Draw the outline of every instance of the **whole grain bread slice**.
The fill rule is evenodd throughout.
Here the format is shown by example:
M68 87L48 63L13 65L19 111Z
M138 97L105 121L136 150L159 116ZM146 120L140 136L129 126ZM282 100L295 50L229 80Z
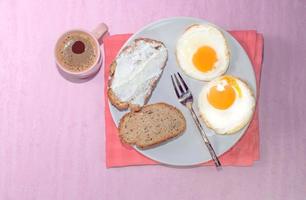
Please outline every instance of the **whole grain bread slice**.
M186 122L184 117L180 110L172 106L165 103L157 103L144 106L139 112L130 112L124 115L121 119L119 125L119 135L123 143L131 145L135 145L141 148L148 148L162 143L183 133L186 128Z
M116 72L118 63L117 64L117 59L123 56L130 54L130 55L134 54L135 50L140 43L145 43L152 46L153 47L157 50L165 50L166 48L164 44L162 42L155 40L147 38L139 38L134 40L134 42L130 45L125 47L118 55L115 60L114 60L110 66L110 75L109 77L107 93L110 101L112 105L113 105L119 110L125 110L129 108L133 111L139 111L143 105L145 105L149 99L162 73L162 72L157 76L151 79L149 85L147 86L148 88L147 92L145 93L144 98L143 104L138 104L133 102L133 100L127 101L121 99L115 92L112 88L112 84L115 73ZM156 68L160 68L162 71L166 65L167 59L167 51L164 53L166 54L166 58L163 63L159 66L156 66ZM126 79L128 78L127 76Z

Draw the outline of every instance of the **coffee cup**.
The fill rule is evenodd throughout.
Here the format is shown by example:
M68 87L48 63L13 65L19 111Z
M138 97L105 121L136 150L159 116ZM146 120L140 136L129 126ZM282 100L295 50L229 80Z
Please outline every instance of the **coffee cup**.
M102 62L102 58L100 46L101 45L102 37L107 33L108 29L107 24L101 23L91 32L81 29L74 29L66 32L61 35L57 41L55 47L55 60L58 67L61 71L67 75L72 78L86 78L91 76L96 73L99 69Z

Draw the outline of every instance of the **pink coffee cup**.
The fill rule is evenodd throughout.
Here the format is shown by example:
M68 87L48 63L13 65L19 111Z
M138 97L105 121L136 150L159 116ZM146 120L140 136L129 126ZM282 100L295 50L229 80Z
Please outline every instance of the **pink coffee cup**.
M100 23L94 30L90 32L87 31L82 29L74 29L66 32L62 34L56 42L54 54L55 54L55 59L58 69L70 78L76 78L81 79L89 77L95 74L99 69L103 60L102 57L100 46L102 44L102 40L103 36L107 33L108 29L107 25L103 23ZM86 52L85 59L87 55L94 59L86 66L86 69L82 70L70 70L66 67L65 66L65 58L61 57L60 59L59 56L59 49L62 47L60 46L63 42L64 37L67 37L68 34L74 35L77 31L79 33L84 36L85 36L90 39L91 43L90 42L92 49L93 47L94 56L90 54L91 50L90 52ZM87 47L82 44L85 52L85 51ZM73 59L73 52L71 51L72 55L70 59ZM78 52L79 56L82 52ZM81 56L80 58L80 62L82 61ZM74 47L72 46L71 50ZM77 62L77 59L76 61L73 62Z

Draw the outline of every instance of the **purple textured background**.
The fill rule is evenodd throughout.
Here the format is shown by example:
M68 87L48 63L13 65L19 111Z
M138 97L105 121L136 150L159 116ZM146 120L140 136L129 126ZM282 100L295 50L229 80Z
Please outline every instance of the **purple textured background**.
M0 200L52 200L57 199L74 200L109 199L215 199L261 199L265 200L284 199L304 200L306 196L306 124L305 120L306 60L306 0L271 1L239 0L234 1L208 0L189 1L185 0L168 1L156 0L145 1L95 0L82 1L70 0L34 1L0 0ZM180 169L157 166L133 167L110 169L105 169L104 133L103 70L89 82L78 84L69 82L61 77L54 65L53 46L57 38L63 31L76 27L91 29L99 22L104 21L109 25L112 34L133 32L152 21L170 16L187 16L200 17L230 30L243 29L255 29L264 34L265 40L264 63L262 74L261 96L259 104L260 112L261 160L252 167L227 167L219 173L212 167Z

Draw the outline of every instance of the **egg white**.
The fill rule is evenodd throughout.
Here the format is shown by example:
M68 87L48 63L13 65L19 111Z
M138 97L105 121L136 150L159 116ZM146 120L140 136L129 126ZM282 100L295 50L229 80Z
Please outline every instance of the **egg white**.
M187 75L198 80L208 81L213 79L225 73L228 68L230 59L230 52L225 38L222 32L215 27L211 25L205 25L195 24L186 29L182 36L178 39L176 49L176 53L178 64ZM216 53L217 57L217 61L214 65L213 69L207 72L202 72L197 69L194 65L192 60L193 56L198 49L203 46L208 46L214 49Z
M210 82L204 87L200 93L198 100L198 107L201 117L209 128L213 129L217 134L231 134L236 132L241 129L248 124L252 117L254 112L255 106L255 99L249 86L244 82L237 78L236 77L236 81L241 91L241 98L235 89L236 97L234 102L229 108L224 110L218 109L214 107L208 102L207 95L209 92L211 87L216 86L221 80L224 77L222 76Z

